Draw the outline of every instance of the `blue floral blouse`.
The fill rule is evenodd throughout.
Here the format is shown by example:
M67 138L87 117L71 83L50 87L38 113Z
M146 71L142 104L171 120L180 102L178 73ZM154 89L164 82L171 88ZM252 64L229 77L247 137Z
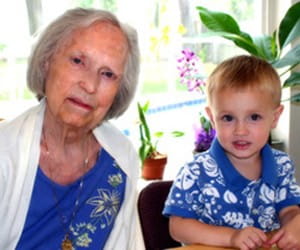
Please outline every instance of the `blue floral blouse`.
M17 248L21 250L32 249L50 250L61 249L61 244L67 231L69 231L73 246L73 250L84 250L103 249L106 241L113 227L115 219L122 204L124 198L126 182L126 175L118 166L112 157L103 149L99 155L95 166L84 176L82 189L79 195L80 180L65 186L54 183L38 169L26 222L20 239ZM79 203L78 210L73 218L75 202L79 197ZM56 197L54 197L53 188L55 192Z

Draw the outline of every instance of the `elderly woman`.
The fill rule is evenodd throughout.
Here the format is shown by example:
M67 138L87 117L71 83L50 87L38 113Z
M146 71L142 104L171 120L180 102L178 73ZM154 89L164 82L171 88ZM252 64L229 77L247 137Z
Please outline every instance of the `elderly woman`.
M98 249L135 249L136 219L136 195L135 188L138 176L138 158L133 147L126 137L107 120L121 116L127 108L134 95L139 74L139 53L136 32L131 28L119 22L114 15L106 11L89 9L74 9L68 11L52 23L42 34L36 45L29 63L28 74L29 88L36 94L40 101L39 105L33 108L11 121L2 122L0 126L0 249Z

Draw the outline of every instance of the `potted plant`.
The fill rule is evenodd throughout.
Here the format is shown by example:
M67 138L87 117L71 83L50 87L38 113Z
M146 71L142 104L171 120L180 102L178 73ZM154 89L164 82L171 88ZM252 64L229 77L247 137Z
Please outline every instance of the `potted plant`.
M160 131L153 134L157 139L155 141L153 138L148 124L146 119L146 115L145 115L149 108L149 101L142 105L139 102L137 103L139 119L139 124L140 142L141 144L139 148L139 156L141 161L142 171L142 177L149 180L156 179L162 179L166 163L167 163L167 155L159 152L157 149L158 139L162 137L164 133ZM178 137L183 135L183 132L177 131L172 131L173 136Z

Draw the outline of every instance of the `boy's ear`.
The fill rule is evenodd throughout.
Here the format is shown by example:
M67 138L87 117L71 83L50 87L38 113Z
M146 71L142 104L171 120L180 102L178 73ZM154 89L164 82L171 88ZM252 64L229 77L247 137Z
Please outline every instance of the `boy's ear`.
M274 116L272 124L272 129L276 127L278 123L280 117L284 109L284 107L282 104L280 105L275 109Z
M213 127L215 128L215 125L212 112L210 108L211 107L206 106L208 107L205 107L206 114L207 114L210 120Z

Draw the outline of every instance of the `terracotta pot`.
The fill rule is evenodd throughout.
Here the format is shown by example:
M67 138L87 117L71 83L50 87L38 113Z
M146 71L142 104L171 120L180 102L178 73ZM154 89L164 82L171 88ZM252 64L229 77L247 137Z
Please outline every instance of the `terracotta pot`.
M149 158L145 159L143 166L142 172L142 176L143 178L148 180L161 179L163 178L163 175L166 163L167 163L167 157L168 156L164 155L157 158Z

